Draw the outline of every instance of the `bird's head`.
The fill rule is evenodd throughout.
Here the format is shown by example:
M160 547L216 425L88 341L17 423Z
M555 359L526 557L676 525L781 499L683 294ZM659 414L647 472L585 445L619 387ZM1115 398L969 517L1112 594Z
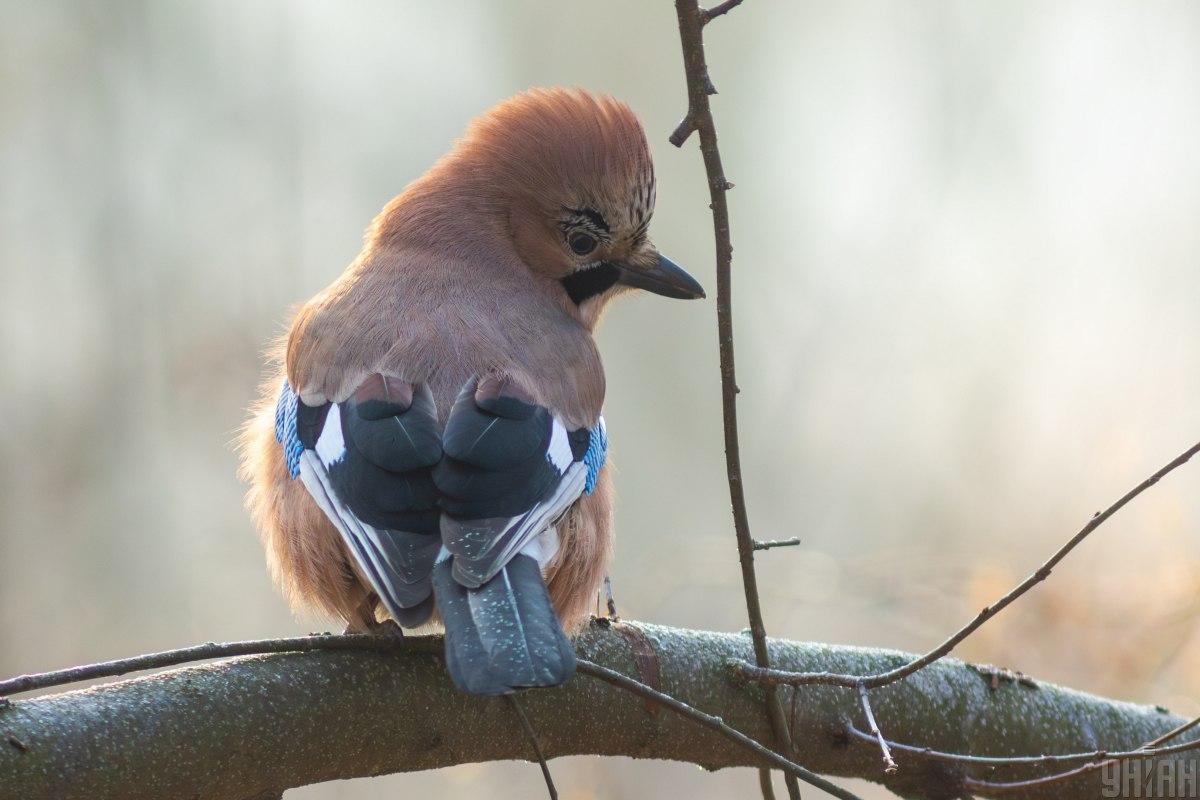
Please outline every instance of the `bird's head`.
M581 90L541 89L522 93L500 104L473 121L458 149L470 155L499 194L505 232L523 263L555 292L560 292L588 323L593 322L609 298L636 287L667 297L686 299L705 297L701 285L674 262L659 253L647 234L656 198L653 164L641 124L627 106L611 97L594 95Z

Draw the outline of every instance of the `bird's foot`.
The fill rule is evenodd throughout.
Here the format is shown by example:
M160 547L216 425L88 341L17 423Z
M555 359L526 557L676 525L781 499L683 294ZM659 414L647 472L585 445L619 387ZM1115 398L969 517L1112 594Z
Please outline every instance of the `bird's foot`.
M344 631L345 634L361 634L379 636L392 636L400 638L405 637L401 628L392 618L380 621L376 617L376 599L372 596L366 599L359 605L354 619L349 620Z
M394 621L390 619L382 621L376 621L346 624L343 634L360 634L378 636L391 636L404 639L403 629Z

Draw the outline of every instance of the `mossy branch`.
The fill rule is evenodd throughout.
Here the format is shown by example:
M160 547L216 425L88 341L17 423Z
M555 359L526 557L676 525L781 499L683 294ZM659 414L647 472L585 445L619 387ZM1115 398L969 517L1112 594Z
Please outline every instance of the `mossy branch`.
M28 800L85 798L243 800L326 780L430 769L464 763L529 758L529 744L508 702L459 694L449 683L439 657L422 646L411 652L317 651L244 657L56 695L13 701L0 710L0 797ZM993 673L947 658L872 695L875 714L891 739L936 750L1000 756L1133 749L1183 722L1169 713L1025 680L996 681ZM764 765L760 757L688 719L584 674L561 689L525 693L520 701L548 757L589 753L684 761L710 768ZM754 658L750 637L622 622L593 625L577 642L580 656L663 690L759 741L772 741L760 688L738 679L731 665ZM884 776L877 750L849 733L851 725L863 726L856 696L837 687L808 686L783 690L795 736L793 759L820 773L881 781L907 798L949 798L963 795L963 779L1012 780L1046 773L1045 769L948 763L906 751L897 753L898 773ZM771 641L771 661L789 670L873 674L906 662L911 656L891 651ZM1009 797L1091 799L1099 795L1099 773ZM1195 750L1169 757L1196 760Z

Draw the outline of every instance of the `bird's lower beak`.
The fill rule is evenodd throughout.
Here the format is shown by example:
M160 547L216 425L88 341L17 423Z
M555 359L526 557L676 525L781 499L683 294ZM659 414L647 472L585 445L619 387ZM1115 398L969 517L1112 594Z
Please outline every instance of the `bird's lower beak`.
M656 294L675 299L697 299L706 297L703 287L687 272L667 257L659 254L655 263L649 268L616 263L619 274L618 283L632 287L643 289Z

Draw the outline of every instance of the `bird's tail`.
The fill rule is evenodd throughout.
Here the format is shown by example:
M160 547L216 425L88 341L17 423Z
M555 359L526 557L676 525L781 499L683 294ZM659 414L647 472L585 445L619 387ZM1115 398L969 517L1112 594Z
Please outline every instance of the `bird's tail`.
M524 688L557 686L569 679L575 671L576 662L574 652L554 612L537 561L528 555L518 554L490 580L476 589L468 589L456 581L452 574L452 558L444 558L435 568L433 579L436 598L446 630L446 663L454 683L464 691L479 695L498 695Z

